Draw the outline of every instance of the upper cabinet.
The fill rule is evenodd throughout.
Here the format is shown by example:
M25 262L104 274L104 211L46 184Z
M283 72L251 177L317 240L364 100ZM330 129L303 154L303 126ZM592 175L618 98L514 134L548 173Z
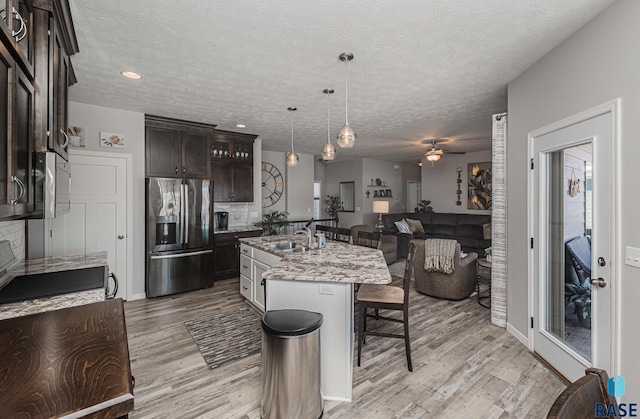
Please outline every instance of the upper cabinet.
M152 116L146 116L146 177L172 177L201 178L206 179L210 177L210 171L208 149L208 140L214 130L215 126Z
M54 150L67 159L66 146L68 142L65 131L67 126L67 87L76 81L69 58L78 49L67 0L0 0L0 219L23 218L33 212L35 197L33 165L33 152Z
M253 202L253 145L256 135L217 130L211 137L209 149L211 165L211 176L214 186L214 202Z
M79 51L73 28L69 7L67 1L34 0L33 14L34 36L33 48L34 52L35 82L38 87L36 91L35 151L54 151L66 160L68 156L69 137L66 131L68 127L67 120L68 87L77 81L69 57Z

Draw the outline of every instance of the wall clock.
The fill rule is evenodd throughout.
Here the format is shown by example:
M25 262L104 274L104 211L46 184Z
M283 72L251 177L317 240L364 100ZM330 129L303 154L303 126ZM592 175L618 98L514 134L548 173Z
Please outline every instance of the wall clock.
M265 208L274 205L282 197L284 189L284 182L282 174L276 166L268 162L262 162L262 207Z

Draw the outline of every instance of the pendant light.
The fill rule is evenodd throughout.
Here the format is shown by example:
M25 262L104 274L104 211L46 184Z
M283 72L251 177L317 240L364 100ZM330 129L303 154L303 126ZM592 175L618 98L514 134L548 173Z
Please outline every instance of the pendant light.
M349 126L348 121L348 74L347 70L349 61L353 60L354 56L353 53L345 52L339 55L339 59L345 63L345 122L344 126L340 129L337 135L337 142L340 147L345 148L352 148L354 144L357 137L355 130Z
M292 112L291 123L291 151L287 154L286 161L287 166L297 166L299 162L299 157L295 152L293 146L293 113L298 109L295 107L290 107L289 106L288 111Z
M321 153L323 160L328 160L326 161L335 160L336 150L334 146L330 141L330 112L329 99L330 95L334 93L334 89L324 89L323 93L327 94L328 120L327 143L324 146Z

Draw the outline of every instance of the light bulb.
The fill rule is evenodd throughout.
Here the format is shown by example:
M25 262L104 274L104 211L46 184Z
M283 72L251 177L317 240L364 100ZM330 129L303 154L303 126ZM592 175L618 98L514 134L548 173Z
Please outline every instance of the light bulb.
M299 162L299 157L293 150L289 152L287 156L286 161L287 166L297 166Z
M340 129L337 135L337 142L340 147L345 148L352 148L354 145L357 138L355 130L347 123Z
M334 160L336 155L336 150L334 146L334 145L329 142L327 142L324 146L321 153L323 160Z

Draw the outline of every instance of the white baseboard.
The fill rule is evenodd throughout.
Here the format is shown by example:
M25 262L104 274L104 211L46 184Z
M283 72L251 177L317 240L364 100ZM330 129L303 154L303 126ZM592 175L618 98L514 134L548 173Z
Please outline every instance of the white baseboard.
M137 294L133 294L128 300L128 301L132 301L136 300L145 299L146 297L146 293L139 293Z
M507 328L506 326L507 331L517 338L521 343L527 347L529 346L528 339L528 338L512 326L511 324L507 323Z

